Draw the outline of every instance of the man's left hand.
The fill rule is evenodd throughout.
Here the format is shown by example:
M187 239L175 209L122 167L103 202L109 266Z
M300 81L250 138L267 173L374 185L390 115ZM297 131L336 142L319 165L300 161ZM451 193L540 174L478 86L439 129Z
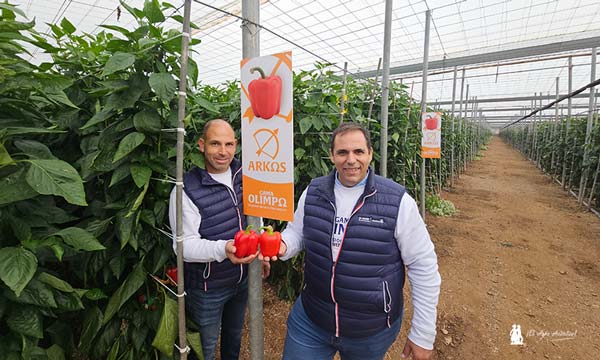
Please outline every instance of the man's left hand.
M421 347L412 342L411 340L407 339L404 349L401 356L403 358L409 358L410 355L412 355L412 359L417 360L429 360L433 359L433 350L428 350Z
M225 248L227 258L234 264L248 264L250 263L257 257L258 253L250 255L246 257L240 258L235 256L236 248L234 244L234 241L230 240L231 241L227 241Z

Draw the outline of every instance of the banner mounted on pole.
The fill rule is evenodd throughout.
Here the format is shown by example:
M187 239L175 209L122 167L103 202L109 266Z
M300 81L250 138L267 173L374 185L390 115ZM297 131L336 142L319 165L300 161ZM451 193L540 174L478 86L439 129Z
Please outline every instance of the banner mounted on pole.
M441 112L422 112L422 122L421 126L422 130L422 141L421 158L441 158L441 129L442 121Z
M271 55L244 59L240 62L241 72L242 154L243 178L243 207L246 215L289 221L293 220L294 206L294 197L293 98L292 55L290 51Z

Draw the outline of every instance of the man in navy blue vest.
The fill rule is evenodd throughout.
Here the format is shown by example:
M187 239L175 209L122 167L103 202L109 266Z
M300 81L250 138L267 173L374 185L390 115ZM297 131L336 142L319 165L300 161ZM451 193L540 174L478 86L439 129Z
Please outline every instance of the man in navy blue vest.
M431 359L436 332L436 310L441 282L434 247L414 201L401 185L375 174L369 165L374 155L368 130L356 123L343 123L333 132L330 147L330 158L336 169L327 176L314 179L300 197L293 221L288 224L282 235L283 241L279 256L284 261L305 250L305 285L288 318L283 359L331 359L337 351L343 359L383 359L399 332L403 314L403 288L406 268L411 287L414 310L411 328L402 356L417 359ZM258 255L265 262L278 259Z
M221 335L220 359L238 359L248 293L247 274L247 265L255 259L256 254L243 258L237 258L234 254L236 250L232 239L237 231L246 228L246 220L243 215L241 162L234 158L237 142L233 128L224 120L217 119L206 122L202 136L198 141L199 148L204 157L206 169L194 168L184 175L184 193L182 197L184 266L186 293L186 308L188 315L196 324L200 330L204 358L209 360L214 358L218 336ZM173 249L176 249L175 228L175 189L171 192L169 216L174 235Z

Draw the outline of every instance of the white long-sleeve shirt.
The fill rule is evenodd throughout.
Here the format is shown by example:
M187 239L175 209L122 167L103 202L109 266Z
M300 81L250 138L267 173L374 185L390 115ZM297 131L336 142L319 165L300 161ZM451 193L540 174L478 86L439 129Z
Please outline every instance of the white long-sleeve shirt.
M412 291L413 315L409 338L415 344L426 349L433 349L436 333L437 306L441 281L434 247L414 200L409 194L405 193L400 203L395 231L395 238L407 271ZM304 247L303 231L304 207L307 190L306 188L299 199L293 222L288 222L286 229L282 233L282 237L287 246L286 254L280 258L285 261L298 254ZM364 183L351 188L347 188L336 182L334 189L336 205L336 226L345 226L348 220L349 215L364 190ZM332 239L332 250L334 260L339 249L339 244L334 233Z
M214 261L221 262L227 258L225 249L226 243L230 239L205 239L200 237L199 230L202 218L198 208L184 191L182 194L183 236L183 257L185 262L209 262ZM170 195L169 212L169 219L173 237L173 248L176 253L176 188L174 187ZM225 173L219 174L209 174L214 180L232 188L232 180L231 167Z

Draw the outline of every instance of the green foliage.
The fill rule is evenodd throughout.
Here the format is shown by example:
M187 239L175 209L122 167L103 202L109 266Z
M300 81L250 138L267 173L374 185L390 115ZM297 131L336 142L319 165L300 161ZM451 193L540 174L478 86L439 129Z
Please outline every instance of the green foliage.
M436 216L449 216L453 215L456 211L454 204L451 201L443 199L437 195L427 195L426 198L425 204L427 211Z
M508 128L501 132L503 139L518 149L526 156L535 161L543 171L564 184L564 188L578 192L585 191L584 201L588 202L591 193L592 202L591 206L600 210L600 128L596 116L595 124L590 135L590 142L587 147L588 155L584 163L584 156L587 127L587 117L581 118L562 119L557 122L546 121L528 125L520 124ZM585 181L584 188L580 189L581 181L584 174L587 169L587 181Z

